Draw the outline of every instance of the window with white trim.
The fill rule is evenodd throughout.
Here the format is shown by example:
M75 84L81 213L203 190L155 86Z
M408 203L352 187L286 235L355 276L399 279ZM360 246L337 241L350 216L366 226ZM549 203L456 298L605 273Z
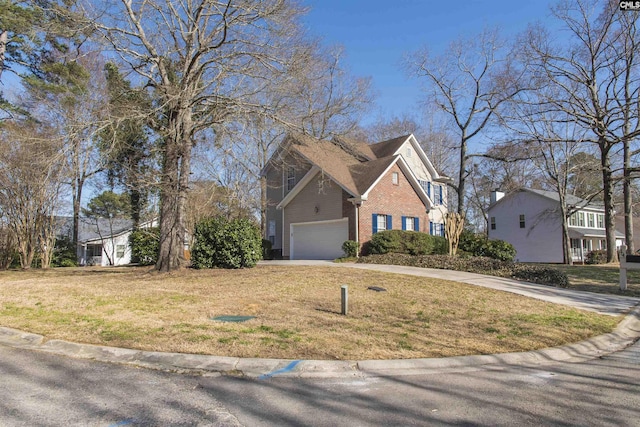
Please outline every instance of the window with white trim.
M409 159L412 155L412 152L411 147L407 147L406 150L406 155Z
M496 221L495 217L491 217L490 220L490 226L491 230L496 230Z
M125 245L116 245L116 257L120 259L125 257Z
M395 185L399 185L399 176L398 172L392 172L392 183Z
M295 185L295 168L293 167L289 167L287 173L287 191L291 191Z
M403 230L412 231L420 231L419 228L419 222L418 218L414 217L403 217Z
M578 227L585 227L585 221L584 212L579 212L577 213Z
M603 229L605 228L604 223L604 214L597 214L597 228Z
M593 213L589 213L587 214L588 222L588 227L591 228L595 228L595 214Z
M377 232L387 230L387 215L382 215L378 214L377 217Z

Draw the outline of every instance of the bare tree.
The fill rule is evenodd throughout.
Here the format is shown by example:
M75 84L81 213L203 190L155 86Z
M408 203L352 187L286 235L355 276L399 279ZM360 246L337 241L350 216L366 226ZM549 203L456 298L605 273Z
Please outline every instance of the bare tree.
M36 254L40 252L43 269L49 267L55 240L53 221L56 208L58 207L63 160L60 151L59 140L55 138L55 133L41 126L31 123L6 123L2 130L0 141L0 209L4 214L17 245L21 266L25 270L31 267Z
M615 234L614 187L616 179L612 159L614 148L624 140L631 141L640 135L640 127L638 123L638 90L639 76L625 64L626 49L621 49L620 38L625 32L619 21L620 13L618 2L610 1L599 4L578 0L560 2L551 10L569 36L562 44L554 43L548 30L540 26L530 28L522 45L523 53L529 58L536 80L553 89L542 93L546 97L541 100L542 112L560 117L570 117L570 121L589 131L589 136L584 138L584 142L594 144L599 152L602 178L607 250L607 261L612 262L617 259ZM633 12L635 21L638 13Z
M222 123L233 115L255 111L268 112L267 106L254 104L252 96L266 87L272 71L286 69L291 45L298 36L295 19L301 11L287 0L265 0L257 2L246 0L193 0L177 2L169 0L122 0L108 3L97 0L90 0L86 12L88 21L119 57L124 67L138 75L139 81L147 85L157 102L156 129L161 138L162 173L160 179L160 253L156 268L162 272L182 267L185 261L183 247L185 240L185 206L191 167L191 154L193 146L201 133Z
M497 115L501 106L523 90L523 71L516 66L515 56L496 30L486 30L477 36L469 39L461 39L452 43L443 56L434 58L424 49L407 56L406 61L407 67L412 74L426 81L426 91L429 102L435 102L443 112L449 116L457 132L459 156L457 184L450 184L457 194L457 212L464 215L466 209L466 182L471 172L468 163L471 156L469 149L469 142L486 131L491 121Z

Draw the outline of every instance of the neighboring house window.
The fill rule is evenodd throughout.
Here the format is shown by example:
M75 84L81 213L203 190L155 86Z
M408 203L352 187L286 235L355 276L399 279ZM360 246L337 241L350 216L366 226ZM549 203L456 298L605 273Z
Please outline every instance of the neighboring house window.
M125 254L125 245L116 245L116 257L119 258L124 258Z
M373 214L372 218L372 222L373 234L374 234L380 231L388 230L392 230L392 216L383 214Z
M398 172L393 172L392 175L392 183L395 185L399 185L399 176Z
M597 214L597 224L598 228L602 229L605 228L604 225L604 214Z
M584 227L585 225L585 223L584 212L578 212L577 214L578 226L580 227Z
M588 213L588 227L591 228L595 228L595 217L594 213Z
M490 220L490 226L491 230L496 230L496 222L495 217L491 217Z
M269 220L268 225L268 239L271 243L272 245L275 244L276 226L276 221L274 220Z
M287 191L288 191L292 190L295 185L295 169L294 167L290 167L288 168L287 177Z
M418 231L420 230L419 223L419 218L415 217L402 217L402 228L403 230L414 231Z
M520 228L525 228L525 216L526 215L522 214L520 215L519 216L519 224Z
M577 226L577 213L573 213L569 218L569 225L572 226Z

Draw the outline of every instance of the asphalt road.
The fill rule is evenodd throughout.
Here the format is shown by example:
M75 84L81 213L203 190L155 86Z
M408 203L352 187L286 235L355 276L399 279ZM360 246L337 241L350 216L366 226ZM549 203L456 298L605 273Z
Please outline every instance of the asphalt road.
M390 378L318 379L284 378L251 379L220 376L190 376L72 358L0 346L0 426L238 426L338 426L423 425L464 426L529 425L590 426L640 426L640 342L630 348L603 358L581 363L555 363L533 367L511 366L503 364L473 368L450 369L431 374Z

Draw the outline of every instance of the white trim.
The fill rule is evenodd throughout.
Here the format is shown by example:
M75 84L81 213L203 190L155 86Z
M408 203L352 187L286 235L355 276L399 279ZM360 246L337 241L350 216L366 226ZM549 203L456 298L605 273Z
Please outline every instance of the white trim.
M296 184L276 207L276 209L281 209L287 206L304 187L320 172L320 168L314 165L300 181Z
M340 219L317 221L312 221L293 223L290 224L289 247L289 259L294 259L294 250L293 227L295 226L301 225L318 224L318 225L323 224L335 223L346 222L347 224L347 239L348 237L348 221L349 221L348 217L344 217Z
M429 172L432 176L432 180L441 179L439 174L433 165L430 161L426 154L420 146L413 134L410 134L409 137L405 141L394 154L395 155L402 154L401 150L408 140L418 154L420 158L427 168Z

